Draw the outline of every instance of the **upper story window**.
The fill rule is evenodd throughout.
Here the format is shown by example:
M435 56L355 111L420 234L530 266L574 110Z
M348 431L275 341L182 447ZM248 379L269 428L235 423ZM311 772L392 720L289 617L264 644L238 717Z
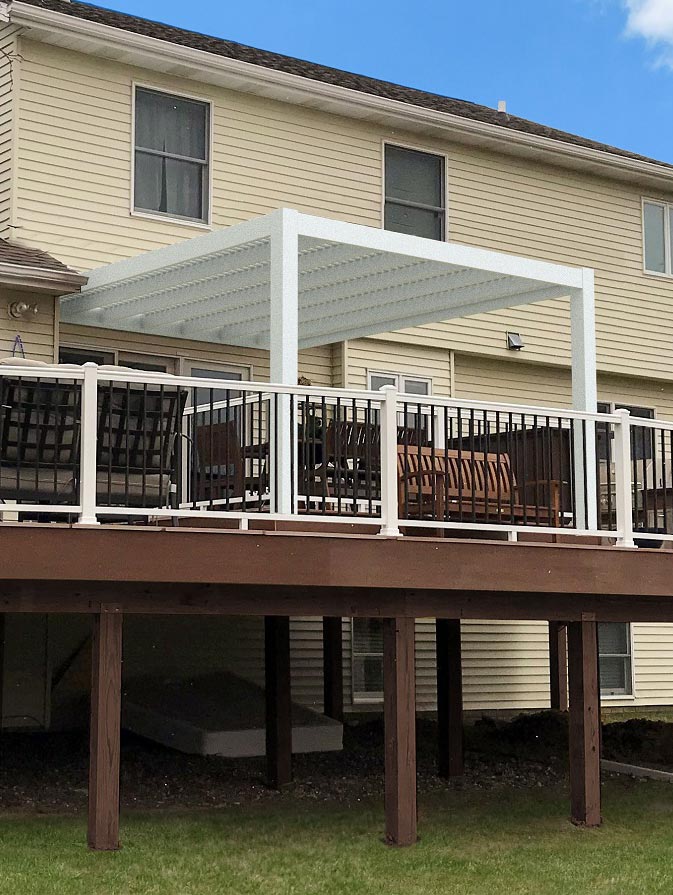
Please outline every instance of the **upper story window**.
M439 240L445 239L445 193L444 160L441 156L389 145L385 146L385 200L384 229Z
M210 107L208 103L137 87L135 93L135 117L134 210L205 223L208 221Z
M655 273L673 275L673 205L661 202L645 201L643 207L644 246L645 270L651 273Z

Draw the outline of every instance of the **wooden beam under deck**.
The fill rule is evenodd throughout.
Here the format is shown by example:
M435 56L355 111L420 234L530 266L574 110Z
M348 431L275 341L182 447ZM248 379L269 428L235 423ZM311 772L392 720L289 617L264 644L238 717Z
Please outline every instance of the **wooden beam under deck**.
M564 712L568 710L567 656L567 625L557 621L550 621L548 625L550 677L550 705L551 709Z
M371 535L315 534L147 528L138 526L105 526L82 528L57 525L1 524L0 535L0 612L93 612L100 602L120 602L125 613L156 613L450 618L580 620L585 612L593 612L599 620L673 622L673 552L610 547L425 538L384 538Z
M417 839L416 741L415 690L415 620L407 618L385 618L383 624L383 662L385 750L385 808L386 840L390 845L407 846L414 844Z
M600 764L600 696L598 666L597 629L596 620L571 621L568 626L569 714L569 741L571 808L571 820L578 825L590 827L600 826L601 820Z
M445 778L461 777L464 772L463 717L461 627L460 619L436 619L437 718L438 724L438 775Z
M278 789L292 782L292 735L291 702L290 645L290 619L286 616L270 616L265 618L265 681L267 782L270 787Z
M324 714L338 721L343 721L344 717L343 686L343 672L342 617L323 617L323 679L324 701Z
M97 850L115 850L119 848L119 783L120 761L121 705L122 638L122 615L117 605L109 604L100 607L100 611L95 614L92 643L92 669L89 784L88 847Z

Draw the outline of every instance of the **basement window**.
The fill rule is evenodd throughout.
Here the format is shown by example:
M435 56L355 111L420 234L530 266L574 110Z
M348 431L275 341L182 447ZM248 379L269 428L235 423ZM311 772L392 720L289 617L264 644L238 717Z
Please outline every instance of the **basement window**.
M644 263L645 272L673 276L673 205L667 203L650 201L643 202Z
M352 690L353 702L380 702L383 698L383 624L381 619L352 618Z
M384 229L437 240L445 239L445 162L442 156L390 145L385 145L385 196Z
M598 631L600 680L601 696L612 696L633 695L633 689L632 652L631 647L631 632L629 623L610 622L612 623L599 623Z
M133 210L194 222L207 223L209 214L210 103L168 94L145 88L135 87L135 124Z

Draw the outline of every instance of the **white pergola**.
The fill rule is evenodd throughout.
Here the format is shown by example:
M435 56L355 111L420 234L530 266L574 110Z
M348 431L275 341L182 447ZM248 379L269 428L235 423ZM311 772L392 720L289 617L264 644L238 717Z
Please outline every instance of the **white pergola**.
M93 270L82 292L61 298L61 318L70 323L270 350L270 381L280 384L297 385L299 349L364 337L458 317L562 297L570 300L572 389L575 410L596 412L595 314L593 269L559 265L454 243L447 243L279 209L271 214ZM586 456L594 456L592 443L585 445Z

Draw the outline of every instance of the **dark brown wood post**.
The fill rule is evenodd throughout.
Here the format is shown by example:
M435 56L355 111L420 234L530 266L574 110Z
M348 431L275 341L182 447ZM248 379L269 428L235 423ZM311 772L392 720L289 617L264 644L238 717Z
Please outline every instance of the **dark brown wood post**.
M115 850L119 848L119 792L122 658L122 614L118 605L103 604L94 618L92 645L92 678L91 699L88 840L89 847L98 850Z
M266 616L265 621L265 666L267 782L270 787L278 789L290 783L292 779L292 731L291 708L290 641L290 621L288 616Z
M553 710L566 712L568 708L567 661L567 626L564 622L551 621L548 623L549 633L550 692L550 705Z
M600 703L597 646L597 626L595 620L568 622L569 719L569 736L571 819L574 824L590 827L600 826L601 821L600 762Z
M438 724L438 774L442 777L449 778L462 776L464 772L462 675L461 646L461 624L459 619L436 619L437 714Z
M323 672L324 694L324 715L339 721L343 721L343 661L342 638L342 617L323 617Z
M386 840L390 845L407 846L417 841L416 753L415 716L415 620L411 618L390 618L384 620L383 636L385 749L385 800Z
M0 613L0 736L2 735L4 712L4 686L5 682L4 667L5 641L5 625L6 613Z

